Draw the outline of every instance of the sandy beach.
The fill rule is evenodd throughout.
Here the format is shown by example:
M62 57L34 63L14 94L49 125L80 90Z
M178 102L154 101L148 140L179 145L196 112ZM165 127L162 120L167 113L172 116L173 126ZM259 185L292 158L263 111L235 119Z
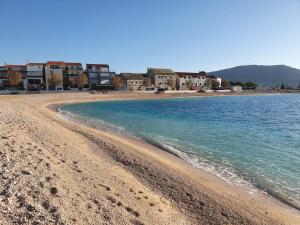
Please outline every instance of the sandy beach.
M1 175L0 190L0 224L132 224L136 225L149 224L300 224L300 215L298 211L291 209L279 202L266 196L248 194L245 190L232 186L205 172L193 167L177 157L141 141L132 139L65 119L54 110L58 104L91 101L101 101L121 99L176 97L192 96L190 94L164 94L118 93L100 94L78 93L60 93L54 94L0 96L0 157Z

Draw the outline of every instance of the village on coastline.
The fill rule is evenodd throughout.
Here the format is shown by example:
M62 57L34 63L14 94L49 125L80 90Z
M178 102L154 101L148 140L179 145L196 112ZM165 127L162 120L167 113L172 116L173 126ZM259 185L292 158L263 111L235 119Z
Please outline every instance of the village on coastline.
M84 69L81 63L75 62L49 61L45 63L28 63L25 65L16 65L6 64L0 67L0 90L5 92L10 91L36 92L43 91L67 91L90 90L107 90L130 91L159 92L169 91L172 92L210 92L214 91L221 92L242 92L242 84L238 83L234 84L221 78L210 75L203 71L197 72L175 72L171 69L151 68L147 68L146 73L118 73L111 71L108 64L86 64L86 69ZM249 81L246 90L254 90L257 86Z

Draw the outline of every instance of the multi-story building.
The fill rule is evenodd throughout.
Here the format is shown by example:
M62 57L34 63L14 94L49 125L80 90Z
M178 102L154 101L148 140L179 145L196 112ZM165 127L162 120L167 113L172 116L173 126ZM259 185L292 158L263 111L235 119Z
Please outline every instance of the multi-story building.
M6 83L8 77L7 76L7 68L4 66L0 66L0 88L4 88L5 87L5 83Z
M113 77L115 73L110 71L109 66L110 65L104 64L86 64L86 71L88 75L90 89L111 89L113 88L112 81L112 77Z
M9 81L11 76L19 75L19 80L20 78L19 84L16 85L16 87L23 87L24 85L24 81L26 77L26 65L5 65L0 67L0 86L3 87L10 87L11 85Z
M81 75L82 77L83 71L82 64L80 63L69 62L65 62L64 64L63 77L63 85L65 90L67 89L74 88L78 88L79 86L78 80Z
M135 91L146 90L146 89L151 87L151 79L146 75L148 74L140 73L121 73L121 76L125 78L127 90L131 91Z
M177 89L182 90L194 90L203 91L208 89L207 80L206 76L208 75L203 71L198 73L184 72L176 72L177 76Z
M46 64L45 69L46 90L63 90L63 76L64 66L64 62L58 61L48 61Z
M156 87L164 89L175 90L176 86L176 73L174 72L170 69L149 68L148 67L147 74L149 76Z
M43 63L29 63L25 66L27 67L27 72L26 77L24 83L24 88L27 90L31 90L36 89L40 90L45 88L45 64Z

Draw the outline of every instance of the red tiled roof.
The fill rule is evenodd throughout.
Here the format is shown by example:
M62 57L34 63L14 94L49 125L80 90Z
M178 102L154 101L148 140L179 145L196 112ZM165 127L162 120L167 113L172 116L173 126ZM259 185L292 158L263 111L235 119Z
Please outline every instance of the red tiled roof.
M80 66L82 66L82 64L80 63L68 62L63 63L66 65Z
M47 65L62 65L65 63L61 61L49 61L48 60Z

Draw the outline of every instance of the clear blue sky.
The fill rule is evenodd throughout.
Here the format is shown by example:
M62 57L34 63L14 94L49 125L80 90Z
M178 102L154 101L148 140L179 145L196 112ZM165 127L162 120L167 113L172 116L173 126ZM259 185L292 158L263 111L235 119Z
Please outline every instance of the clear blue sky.
M32 62L44 62L48 60L78 61L84 63L107 63L118 72L140 72L145 71L147 67L160 67L171 68L177 71L196 71L200 70L211 71L239 65L252 64L284 64L300 68L300 0L130 0L0 0L0 63L21 64L28 60Z

